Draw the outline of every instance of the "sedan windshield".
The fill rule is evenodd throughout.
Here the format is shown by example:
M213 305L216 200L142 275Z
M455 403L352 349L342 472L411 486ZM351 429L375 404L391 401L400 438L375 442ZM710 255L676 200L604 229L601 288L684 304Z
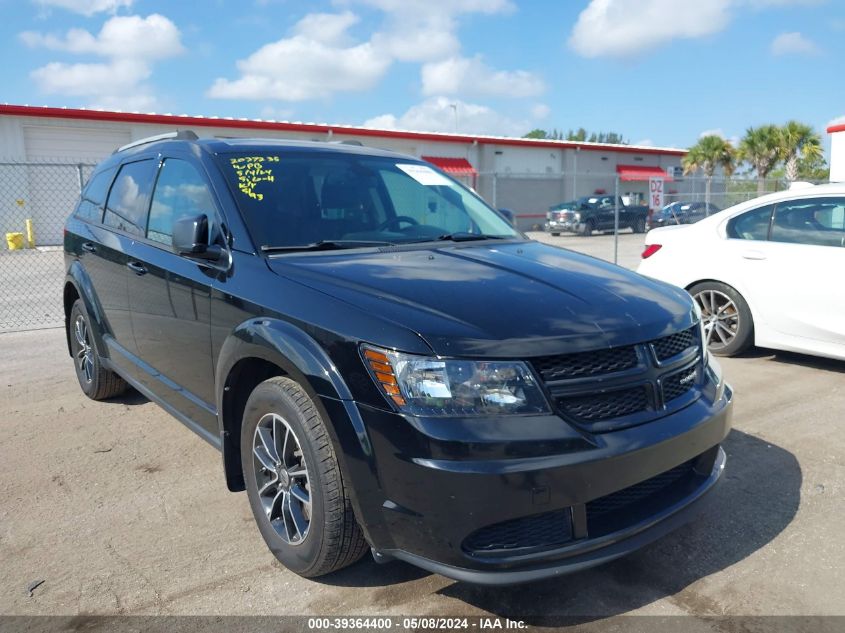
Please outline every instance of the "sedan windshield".
M298 250L320 250L430 241L441 239L458 241L491 238L522 238L507 222L472 192L427 164L401 159L331 152L277 150L221 155L222 169L256 245L268 252L288 252Z

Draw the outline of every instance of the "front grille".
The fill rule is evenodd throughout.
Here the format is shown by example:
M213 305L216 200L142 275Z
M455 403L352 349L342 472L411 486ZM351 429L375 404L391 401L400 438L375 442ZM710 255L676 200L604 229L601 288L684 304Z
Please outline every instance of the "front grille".
M664 401L667 403L687 393L695 386L697 370L695 365L674 373L662 379L663 393Z
M591 501L586 504L588 532L593 536L618 530L638 521L642 512L648 514L660 509L655 506L668 507L686 494L684 483L691 481L695 474L694 470L695 460L691 460L658 475L618 491Z
M463 543L464 550L473 553L483 553L530 548L550 548L562 545L572 539L571 511L566 509L511 520L482 528L471 534Z
M649 400L645 386L639 386L634 388L576 397L559 398L557 402L560 409L572 417L585 422L596 422L626 416L646 410L649 406Z
M692 391L697 395L696 370L700 361L691 359L695 350L700 357L700 342L697 325L683 331L642 343L570 354L532 358L531 362L548 389L558 412L564 417L590 431L599 432L622 429L627 425L640 424L665 414L666 408L686 406L688 400L677 400Z
M638 361L635 346L624 346L626 347L608 348L594 351L555 356L535 358L532 362L544 381L550 382L570 378L586 377L617 372L636 367Z
M686 330L651 342L657 358L661 362L673 357L690 348L696 344L696 330L697 326Z

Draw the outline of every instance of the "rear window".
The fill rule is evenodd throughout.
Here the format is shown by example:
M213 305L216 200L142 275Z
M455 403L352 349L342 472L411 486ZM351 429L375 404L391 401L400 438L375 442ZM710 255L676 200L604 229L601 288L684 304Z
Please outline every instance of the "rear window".
M83 191L79 205L77 207L75 215L80 218L93 222L100 222L102 219L104 205L108 191L117 169L113 167L93 174Z
M727 227L727 237L735 239L740 239L764 241L768 239L769 229L771 221L774 205L767 205L750 211L749 211L735 217L730 220Z
M121 168L109 194L103 221L105 225L124 231L130 234L144 236L150 201L150 196L156 171L157 164L155 160L150 159L126 164Z

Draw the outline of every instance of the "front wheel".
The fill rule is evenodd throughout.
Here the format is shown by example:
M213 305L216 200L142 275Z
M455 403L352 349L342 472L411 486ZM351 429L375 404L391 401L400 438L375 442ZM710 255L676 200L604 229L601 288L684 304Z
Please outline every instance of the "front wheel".
M579 235L583 237L591 236L595 228L595 222L593 219L589 219L579 227Z
M734 356L748 349L753 343L754 324L750 310L744 299L734 288L720 282L702 282L691 287L689 291L701 310L707 346L712 353L719 356Z
M258 385L247 400L241 432L241 454L244 474L250 505L262 536L272 552L285 567L303 577L315 577L327 574L356 562L366 552L367 544L355 519L337 458L324 421L307 393L294 381L284 377L274 377Z

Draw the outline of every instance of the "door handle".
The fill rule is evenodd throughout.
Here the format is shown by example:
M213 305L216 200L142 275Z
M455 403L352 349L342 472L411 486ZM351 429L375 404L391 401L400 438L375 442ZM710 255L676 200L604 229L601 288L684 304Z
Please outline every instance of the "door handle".
M141 276L147 273L147 269L142 263L134 261L127 262L127 267L131 270L137 275Z
M92 253L96 253L96 246L91 242L85 242L81 244L82 251L83 250Z
M765 260L766 256L763 252L756 250L749 250L741 252L742 257L746 259L753 260Z

